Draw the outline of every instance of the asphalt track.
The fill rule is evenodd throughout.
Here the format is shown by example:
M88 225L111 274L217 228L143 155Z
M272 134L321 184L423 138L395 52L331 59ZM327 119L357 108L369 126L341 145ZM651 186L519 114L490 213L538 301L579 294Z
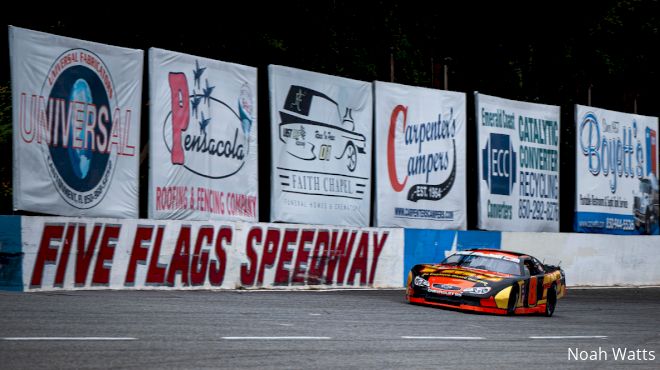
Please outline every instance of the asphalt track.
M526 369L541 368L643 368L660 369L660 288L637 289L571 289L567 297L559 302L555 316L551 318L538 316L508 317L466 313L407 304L403 298L404 290L358 291L92 291L47 293L18 293L0 292L0 369L68 368L261 368L305 369L312 368L448 368ZM612 350L635 350L636 359L615 360ZM598 355L599 359L583 360L569 358L569 350L591 356Z

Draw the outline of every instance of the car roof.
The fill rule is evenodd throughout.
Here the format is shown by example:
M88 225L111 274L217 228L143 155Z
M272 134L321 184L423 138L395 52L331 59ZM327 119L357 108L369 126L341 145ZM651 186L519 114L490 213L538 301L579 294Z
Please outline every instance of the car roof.
M466 250L472 252L477 252L485 254L491 254L499 256L503 256L519 258L526 258L530 257L529 255L517 252L497 249L485 248L475 248L471 249Z

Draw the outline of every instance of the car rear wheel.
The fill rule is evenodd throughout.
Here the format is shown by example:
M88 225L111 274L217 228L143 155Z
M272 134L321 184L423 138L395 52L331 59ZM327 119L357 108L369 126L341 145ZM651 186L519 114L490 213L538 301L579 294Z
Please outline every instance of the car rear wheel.
M347 164L347 168L352 172L355 170L357 162L357 152L355 147L353 143L349 142L347 145L346 149L348 162Z
M547 297L546 307L545 312L545 316L550 317L554 314L555 309L557 300L557 297L556 292L554 286L548 290Z
M507 315L512 315L515 313L516 305L518 300L519 294L518 290L514 287L510 295L507 310Z

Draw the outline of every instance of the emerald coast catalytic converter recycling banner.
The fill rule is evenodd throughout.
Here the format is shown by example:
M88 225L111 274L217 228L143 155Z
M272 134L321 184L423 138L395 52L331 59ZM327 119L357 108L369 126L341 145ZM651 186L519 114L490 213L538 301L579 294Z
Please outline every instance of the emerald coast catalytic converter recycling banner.
M560 107L516 101L475 93L476 119L478 132L479 164L479 228L489 230L512 231L559 232L559 163Z
M258 221L257 128L257 72L255 68L153 48L149 52L150 98L150 133L149 212L150 218L170 219L208 220L212 219Z
M271 65L268 70L270 96L272 149L271 204L271 221L341 225L369 226L370 216L372 136L372 83L364 82L291 68Z
M658 179L658 118L624 113L585 106L576 105L576 210L574 227L576 231L627 235L636 234L660 234L659 226Z
M138 216L138 181L143 51L116 47L18 28L9 27L13 112L13 141L14 209L60 215L134 218Z
M439 229L465 229L467 221L466 190L466 101L464 93L453 92L381 82L375 82L376 148L376 225Z

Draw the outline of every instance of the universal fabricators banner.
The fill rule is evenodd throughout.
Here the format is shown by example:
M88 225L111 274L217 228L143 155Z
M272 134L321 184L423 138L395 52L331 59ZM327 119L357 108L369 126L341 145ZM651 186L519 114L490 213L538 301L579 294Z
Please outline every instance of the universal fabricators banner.
M143 51L100 44L9 26L9 34L13 111L13 209L60 215L132 218L138 217L138 181Z
M16 258L1 261L0 268L15 273L3 282L4 275L0 275L0 287L29 291L93 289L162 289L315 288L401 287L401 277L403 273L403 229L388 229L279 224L248 223L225 221L135 220L102 219L88 220L73 218L37 217L22 217L19 228L11 230L17 235L10 238L18 242ZM0 225L18 223L0 218ZM0 235L6 241L8 235Z
M581 232L586 232L631 235L638 234L660 234L659 222L658 181L658 118L618 112L585 106L575 105L576 131L576 208L574 222L574 230Z
M149 51L150 127L149 217L157 219L181 219L204 220L212 219L258 221L257 124L257 68L213 60L151 47Z
M271 65L269 70L272 146L271 221L363 226L368 226L370 222L372 106L372 87L370 83L291 68Z
M516 101L475 93L476 119L478 133L479 163L479 218L478 225L479 229L508 231L559 232L559 168L560 108L556 106Z
M444 91L376 81L375 86L376 194L375 219L377 226L392 226L434 229L466 229L467 219L466 186L466 99L464 93Z

